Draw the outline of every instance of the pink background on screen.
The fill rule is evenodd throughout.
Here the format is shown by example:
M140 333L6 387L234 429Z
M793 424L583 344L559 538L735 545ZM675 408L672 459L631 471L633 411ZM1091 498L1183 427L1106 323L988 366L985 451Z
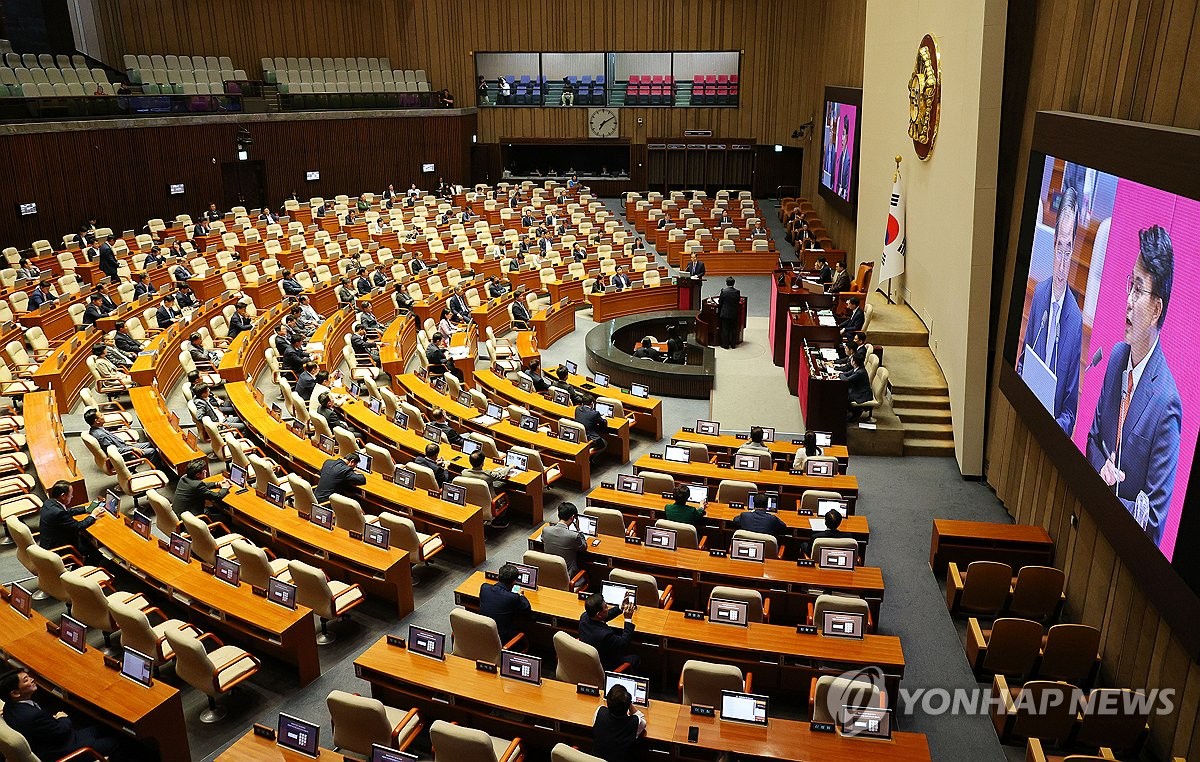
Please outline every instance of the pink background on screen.
M851 181L848 183L846 196L840 193L836 194L845 200L849 201L849 194L853 189L853 180L856 158L854 153L857 130L857 115L858 107L850 104L834 103L834 113L836 117L836 126L832 144L835 148L835 162L833 166L833 176L828 187L836 192L838 178L837 173L840 166L843 154L843 149L837 147L843 118L848 120L848 136L845 149L851 153L850 172Z
M1081 387L1077 421L1072 440L1086 454L1086 439L1091 427L1108 360L1115 344L1124 341L1127 281L1138 253L1138 231L1157 224L1168 230L1173 246L1174 275L1170 301L1159 340L1182 401L1183 416L1176 478L1160 548L1168 560L1172 559L1200 424L1200 363L1196 362L1195 320L1200 297L1200 203L1123 179L1118 182L1091 340L1081 356L1090 360L1098 346L1104 350L1104 359L1086 374Z

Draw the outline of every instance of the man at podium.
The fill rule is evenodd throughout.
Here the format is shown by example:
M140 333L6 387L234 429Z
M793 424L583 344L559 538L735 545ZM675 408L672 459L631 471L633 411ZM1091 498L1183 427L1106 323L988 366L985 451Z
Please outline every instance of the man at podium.
M1077 196L1074 188L1067 187L1064 191L1055 226L1052 276L1037 285L1032 298L1022 349L1016 368L1018 372L1068 436L1072 434L1076 419L1079 389L1080 359L1082 348L1082 315L1076 294L1068 285L1077 225Z
M701 280L706 274L706 267L704 262L699 259L697 254L694 250L691 254L690 260L684 270L685 274L695 281Z

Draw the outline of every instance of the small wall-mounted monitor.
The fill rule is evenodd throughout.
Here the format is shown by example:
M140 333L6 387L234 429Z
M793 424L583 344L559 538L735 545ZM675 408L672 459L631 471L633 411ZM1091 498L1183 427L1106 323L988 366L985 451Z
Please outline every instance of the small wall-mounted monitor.
M20 203L17 206L18 215L22 216L36 215L38 210L36 203Z
M178 533L174 533L170 536L168 550L171 555L186 563L190 562L191 554L191 541Z
M86 638L86 625L68 615L64 614L60 619L59 632L59 641L78 652L83 653L87 651Z
M421 171L425 173L431 173L436 172L436 168L435 163L423 163Z
M184 194L184 184L169 184L169 195L179 195Z
M541 661L539 657L502 649L499 672L500 676L528 682L536 685L541 683Z
M320 172L315 170L309 170L311 171L306 171L305 176L306 181L318 181L320 178Z
M145 687L151 687L153 683L153 658L125 645L122 655L120 674L124 677Z
M822 635L826 636L859 639L863 639L866 624L864 614L856 612L823 611L820 626Z
M444 500L455 505L464 506L466 503L466 489L460 485L450 484L444 484L442 491L442 496Z
M237 561L217 555L215 559L214 568L214 577L233 586L238 586L240 578L240 565Z

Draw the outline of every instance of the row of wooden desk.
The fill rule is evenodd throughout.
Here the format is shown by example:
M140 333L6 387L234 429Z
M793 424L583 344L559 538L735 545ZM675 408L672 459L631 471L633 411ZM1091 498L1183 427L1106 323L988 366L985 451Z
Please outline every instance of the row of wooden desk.
M615 291L596 294L588 294L587 298L593 309L593 320L599 324L615 318L642 313L676 309L678 305L678 287L673 279L665 279L659 286L630 288L621 291Z
M814 490L837 492L846 498L858 499L858 481L854 475L810 476L785 470L770 470L750 471L733 469L726 464L670 461L647 453L636 460L633 465L635 473L650 471L665 473L671 476L678 482L707 485L711 498L715 498L719 482L726 480L733 480L753 483L764 489L779 492L781 509L788 508L795 509L805 491Z

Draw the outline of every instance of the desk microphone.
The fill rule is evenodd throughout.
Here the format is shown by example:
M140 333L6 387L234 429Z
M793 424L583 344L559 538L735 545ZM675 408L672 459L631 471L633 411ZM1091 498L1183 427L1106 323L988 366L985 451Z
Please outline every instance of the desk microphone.
M1048 312L1044 313L1038 330L1030 347L1036 347L1037 343L1042 331L1045 330L1048 324Z

